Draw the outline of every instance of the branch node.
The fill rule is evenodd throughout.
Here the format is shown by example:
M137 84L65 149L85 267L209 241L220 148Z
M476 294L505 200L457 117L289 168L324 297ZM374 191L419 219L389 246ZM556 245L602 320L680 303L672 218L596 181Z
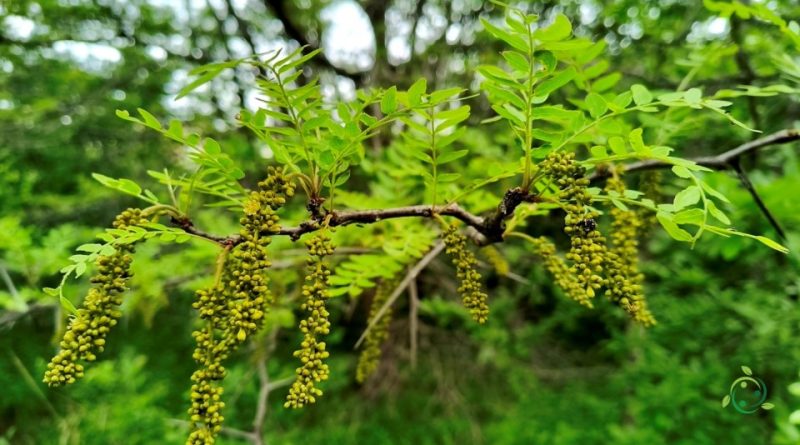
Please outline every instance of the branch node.
M515 187L507 191L504 195L495 212L484 220L483 225L477 229L488 239L489 243L500 242L503 240L503 234L505 230L505 220L511 216L519 205L524 202L534 202L535 196L528 191L520 187Z

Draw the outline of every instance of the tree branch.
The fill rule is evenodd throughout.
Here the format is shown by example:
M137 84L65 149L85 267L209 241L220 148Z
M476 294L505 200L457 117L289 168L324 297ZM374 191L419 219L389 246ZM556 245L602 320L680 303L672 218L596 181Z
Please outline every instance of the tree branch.
M782 144L795 141L800 139L800 130L794 129L785 129L780 131L743 144L739 146L715 156L708 156L690 159L699 165L716 170L726 170L733 169L732 163L744 155L768 146ZM624 172L630 172L657 169L670 168L674 165L661 161L649 160L629 164L624 167ZM589 177L591 180L602 179L610 176L612 172L605 170L601 171L599 170Z
M391 306L401 294L417 277L445 248L444 243L440 241L412 268L408 272L405 277L395 289L391 295L387 299L387 300L370 321L353 348L358 348L364 340L369 332L374 326L386 313Z
M260 384L259 389L256 412L253 423L253 436L255 445L264 445L265 443L263 436L264 423L266 419L268 401L271 388L270 385L270 380L266 365L266 358L257 360L257 372Z
M763 201L745 172L741 166L738 158L732 163L732 167L741 183L750 194L757 206L764 215L775 230L780 240L784 242L786 241L786 236L781 226Z
M221 434L229 436L229 437L241 439L253 442L253 433L229 427L223 427L220 431ZM173 424L183 427L190 427L190 422L181 419L172 418L166 420Z
M416 368L417 361L418 341L419 332L418 331L418 324L419 296L415 278L410 281L408 286L409 296L409 348L410 362L412 370Z
M327 223L328 227L344 226L354 224L369 224L378 222L382 220L407 217L418 217L431 218L435 215L452 216L475 228L486 239L476 240L476 242L483 243L498 242L501 232L498 227L502 223L501 219L495 218L489 220L475 215L463 209L456 203L434 207L427 205L419 205L395 208L359 210L340 212L332 212L322 217L328 219ZM189 234L195 235L225 245L238 245L243 240L238 235L232 236L220 236L207 233L195 227L189 219L173 218L172 222ZM295 227L282 228L278 233L270 234L288 236L295 240L299 239L302 235L319 230L322 225L320 218L308 220ZM512 208L505 206L502 211L509 215L514 212Z
M327 219L328 227L344 226L354 224L369 224L388 219L411 217L432 218L439 215L454 217L468 225L468 232L478 246L502 242L505 229L505 220L514 214L516 208L523 202L537 202L538 197L520 188L513 188L506 192L494 213L486 217L482 217L469 212L455 203L437 206L421 205L381 209L354 210L324 214L301 223L296 227L283 228L277 233L270 233L266 235L290 236L292 240L297 240L304 234L314 232L321 228L323 220ZM768 146L800 140L800 129L786 129L746 143L715 156L700 157L691 160L699 165L718 170L734 170L736 161L744 155ZM213 235L196 228L188 218L173 218L172 222L186 232L221 244L234 246L243 241L239 235L225 236ZM662 161L649 160L627 164L623 171L630 172L657 169L670 168L674 165ZM608 169L595 171L588 179L595 180L607 178L611 173Z

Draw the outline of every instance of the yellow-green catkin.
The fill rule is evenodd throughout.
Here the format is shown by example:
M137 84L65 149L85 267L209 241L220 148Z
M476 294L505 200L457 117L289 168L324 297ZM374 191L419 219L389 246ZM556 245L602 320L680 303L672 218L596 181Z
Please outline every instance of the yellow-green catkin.
M194 360L201 366L191 376L192 385L190 393L191 405L188 411L191 426L191 430L186 443L190 445L213 445L224 420L221 412L225 405L221 398L223 391L221 383L227 373L222 363L229 355L232 343L231 339L222 334L227 314L227 307L225 303L226 294L221 285L217 284L211 288L198 290L193 305L205 322L204 327L192 333L197 345L193 355Z
M329 368L325 361L329 356L325 342L320 340L321 336L329 335L330 330L329 313L326 307L326 302L330 297L329 286L330 269L324 259L333 253L333 247L329 235L323 231L318 233L305 243L308 251L307 266L307 272L302 290L305 299L300 308L307 313L307 317L300 324L300 329L303 334L303 339L300 348L294 352L294 356L300 359L301 366L296 369L296 379L290 388L284 407L298 408L315 403L317 398L323 394L322 390L317 387L317 383L327 380L329 376Z
M641 216L638 212L631 210L624 210L614 206L609 211L612 221L610 240L610 247L605 261L606 275L605 284L606 294L611 300L616 302L636 321L646 326L654 325L655 319L648 309L643 293L643 275L639 272L638 263L638 255L639 235L643 225ZM606 185L606 190L622 194L625 190L625 183L616 175L609 178Z
M191 405L188 411L192 428L186 445L213 445L223 423L222 409L225 405L221 398L223 393L222 381L226 374L223 362L232 352L261 326L266 312L273 299L267 285L266 269L270 266L267 256L266 248L271 240L270 236L280 230L279 219L276 212L294 192L294 187L279 170L270 168L266 179L258 183L258 189L251 192L244 206L244 214L240 220L241 227L240 234L242 241L223 259L214 284L211 288L198 290L193 305L204 322L203 326L192 333L197 345L193 357L200 367L191 375L192 385L190 393Z
M227 301L229 314L226 328L230 330L229 337L241 343L249 336L256 332L263 323L264 315L273 299L267 285L266 269L271 265L267 257L266 247L271 243L271 234L278 233L280 229L278 216L276 210L285 204L286 198L294 195L294 185L286 179L281 171L270 168L266 179L258 183L258 191L252 191L244 205L244 214L240 219L240 235L243 240L232 253L231 261L238 266L232 268L231 280L227 283L230 290L230 297Z
M364 339L364 346L358 360L356 372L356 378L357 382L362 383L366 381L368 377L374 373L378 366L382 353L382 346L389 336L389 329L392 317L392 311L389 307L384 313L379 320L376 321ZM370 307L369 316L368 320L372 321L387 301L397 284L397 280L390 279L381 281L376 288Z
M585 169L576 162L574 153L551 152L540 166L551 180L559 189L559 199L564 202L565 218L565 232L570 238L570 249L565 258L571 262L570 271L576 278L585 295L580 300L593 298L603 282L602 274L604 261L605 241L597 227L596 219L600 214L590 207L591 196L588 190L589 181L585 176Z
M585 290L572 273L569 267L563 259L556 254L556 246L551 241L544 237L539 237L532 240L535 253L543 259L545 268L552 276L557 286L561 288L568 297L589 308L593 307L592 299L588 298Z
M489 316L488 295L481 289L481 276L475 268L477 261L472 252L468 250L466 237L460 233L455 225L449 225L444 232L445 252L450 255L457 272L457 278L461 281L458 291L461 295L464 306L468 309L473 319L481 324L485 323Z
M116 245L114 254L107 256L100 256L96 262L97 272L90 280L93 284L76 315L69 324L60 344L60 350L51 360L44 375L44 382L53 387L72 383L84 376L84 365L79 362L90 362L96 360L96 354L103 352L106 342L106 336L121 316L119 308L122 302L121 294L125 291L131 274L130 268L134 249L133 245ZM127 209L117 216L113 224L113 228L122 229L147 222L139 209Z
M507 260L495 246L490 245L482 248L480 250L488 262L500 276L507 276L510 272L510 266Z

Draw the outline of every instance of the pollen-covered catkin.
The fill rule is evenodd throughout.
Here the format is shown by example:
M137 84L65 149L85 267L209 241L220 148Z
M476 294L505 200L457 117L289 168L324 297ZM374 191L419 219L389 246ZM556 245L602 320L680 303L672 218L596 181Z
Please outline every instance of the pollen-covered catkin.
M603 282L602 276L604 260L605 240L597 228L596 219L600 214L589 206L591 196L588 190L589 181L585 176L585 169L576 162L574 153L551 152L541 164L543 170L559 189L559 199L564 202L564 210L566 211L564 232L570 237L571 247L565 258L572 262L570 272L575 276L587 299L593 298Z
M482 291L481 276L475 268L477 261L474 255L468 250L466 237L460 233L455 225L450 225L445 229L444 236L445 252L451 256L453 265L456 267L457 277L460 281L458 291L461 295L464 306L468 309L473 319L482 324L486 322L489 313L488 300L488 295Z
M375 372L380 361L382 353L382 346L389 336L389 329L392 317L392 311L390 306L384 313L379 320L377 320L364 339L364 347L359 357L356 372L356 378L357 382L362 383L366 381L369 376ZM390 279L382 280L377 286L370 306L369 317L370 322L376 317L397 285L397 280Z
M544 237L539 237L532 240L535 253L541 257L544 261L544 265L547 270L552 276L557 286L561 288L568 297L587 307L593 307L592 300L588 298L585 290L571 272L569 267L562 258L557 255L556 251L556 247L551 241Z
M299 408L316 402L316 398L322 395L323 391L315 385L320 382L327 380L329 375L329 368L325 360L329 356L325 342L320 340L320 336L328 335L330 331L329 313L326 307L326 302L331 296L328 288L330 273L329 267L325 261L325 257L332 254L334 249L328 234L323 231L318 233L305 243L308 251L307 266L307 272L302 291L305 300L300 308L307 313L307 318L301 321L300 329L303 334L303 339L300 348L294 352L294 356L300 359L301 366L296 369L296 379L291 387L284 406L288 408Z
M192 357L201 366L191 375L192 385L190 393L191 405L188 411L191 425L191 431L186 443L190 445L213 445L224 419L220 411L225 405L221 398L223 391L221 383L227 373L221 363L228 357L233 341L221 334L221 327L225 322L226 312L224 302L226 296L221 285L218 284L211 288L198 290L193 306L197 309L205 323L203 327L193 332L193 336L197 345Z
M646 326L654 325L655 319L648 309L643 293L643 275L639 272L638 263L638 238L643 225L641 216L638 212L630 210L624 210L614 206L609 210L612 220L612 229L610 237L610 247L606 257L605 266L606 270L605 279L606 294L611 300L616 302L636 321ZM625 183L617 176L613 176L607 180L606 190L622 194L625 190Z
M480 249L480 251L485 257L487 261L494 269L499 276L507 276L510 272L510 265L499 249L492 245L488 245Z
M44 382L53 387L73 383L84 375L84 366L81 361L90 362L96 360L96 354L103 352L107 334L121 316L119 308L122 302L121 294L126 290L127 282L131 276L130 267L134 249L132 245L117 245L112 255L99 257L96 262L97 272L90 280L93 284L76 315L69 324L60 344L60 350L51 360L44 375ZM147 222L139 209L127 209L117 216L113 224L113 228L122 229Z
M190 393L191 405L188 411L192 428L186 445L213 445L223 423L222 409L225 405L221 398L223 392L222 381L226 374L223 362L231 353L261 326L265 314L273 300L267 285L266 269L270 266L265 249L271 240L270 235L280 231L279 220L276 212L294 192L294 187L286 179L281 171L270 168L266 179L258 183L258 190L251 192L244 206L244 214L240 221L242 242L224 257L224 268L221 264L214 285L210 288L198 290L193 305L205 323L192 334L197 344L193 356L199 367L191 376L192 384Z
M229 336L239 342L243 342L262 325L264 316L273 298L267 286L265 271L270 265L265 248L272 242L270 235L280 231L279 220L276 210L286 203L286 198L294 195L294 185L286 179L282 172L276 169L270 168L266 179L258 183L258 191L252 191L244 205L244 214L240 219L240 235L244 241L232 253L231 261L237 265L231 269L231 278L228 285L231 297L227 299Z

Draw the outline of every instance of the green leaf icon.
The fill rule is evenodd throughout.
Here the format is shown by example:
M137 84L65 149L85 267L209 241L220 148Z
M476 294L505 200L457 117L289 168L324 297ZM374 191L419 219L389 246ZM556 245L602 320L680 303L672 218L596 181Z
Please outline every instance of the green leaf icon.
M741 369L744 373L745 374L749 376L752 376L752 370L747 366L743 366L745 365L741 366Z
M731 399L730 395L726 395L723 399L721 404L723 409L724 408L727 407L730 403Z

